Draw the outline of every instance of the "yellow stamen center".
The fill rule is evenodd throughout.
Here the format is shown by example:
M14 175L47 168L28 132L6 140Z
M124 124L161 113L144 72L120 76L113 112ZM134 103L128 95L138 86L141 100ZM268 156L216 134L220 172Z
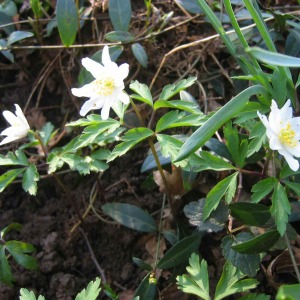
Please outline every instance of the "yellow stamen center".
M279 138L282 144L283 144L289 147L293 147L297 146L298 142L295 138L296 133L295 132L291 127L291 124L289 123L287 123L287 125L281 129L279 134Z
M98 94L98 95L107 96L112 94L115 88L115 84L114 79L110 77L106 77L106 78L97 79L93 81L93 83L94 89L93 87L94 92Z

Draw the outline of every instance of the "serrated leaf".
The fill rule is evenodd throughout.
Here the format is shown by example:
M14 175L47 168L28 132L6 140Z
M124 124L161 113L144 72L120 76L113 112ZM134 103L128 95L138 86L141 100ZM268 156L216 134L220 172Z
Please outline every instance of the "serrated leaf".
M270 212L268 207L263 205L246 202L237 202L239 203L234 203L229 205L229 208L231 212L232 217L240 221L244 224L250 226L256 226L260 227L264 225L270 220L271 216Z
M277 229L281 236L285 233L287 224L288 222L288 217L291 212L291 206L287 197L284 187L279 183L278 182L274 189L272 196L272 205L270 209L270 211L275 220L276 225Z
M183 210L185 215L189 220L189 223L194 226L197 226L197 230L202 231L213 232L217 232L223 229L228 218L228 207L221 202L218 207L210 216L206 221L202 221L202 217L203 211L205 204L205 199L201 199L196 202L190 202L189 204L185 205Z
M26 170L25 168L20 168L22 169L16 169L10 170L0 176L0 192L1 192L18 176Z
M8 261L6 257L5 251L5 247L4 245L0 245L0 281L3 282L9 286L12 286L12 282L14 281L14 278L12 274L11 269L9 265Z
M298 196L300 196L300 183L287 181L284 181L284 184L294 191L297 195Z
M175 84L171 84L164 87L162 92L159 97L159 100L167 100L174 96L176 94L190 86L195 82L197 78L195 77L190 77L187 79L182 80Z
M39 133L41 138L44 145L48 145L49 142L53 134L54 128L53 124L49 122L47 122L43 127Z
M20 298L18 299L23 300L36 300L35 294L31 290L30 292L26 289L25 288L21 288L20 291ZM37 300L45 300L44 296L40 295Z
M136 128L128 130L122 138L123 142L117 145L113 150L111 154L108 158L108 162L113 160L117 157L124 155L126 153L137 144L140 142L153 135L153 131L150 129L142 127L138 128Z
M176 277L178 288L185 293L192 294L196 295L202 299L207 300L211 300L209 292L209 280L208 275L207 262L204 260L199 261L199 257L196 253L192 253L191 257L189 259L189 264L191 265L186 268L190 275L184 275Z
M264 233L260 235L255 237L252 239L234 246L232 246L232 249L240 253L251 254L257 254L268 251L275 243L279 240L280 236L277 230L271 230L269 231Z
M185 116L185 112L171 111L164 115L158 120L155 131L158 132L162 131L166 129L171 128L169 126L176 122L178 122L181 118Z
M202 114L197 104L194 103L189 101L179 100L157 100L154 104L154 109L156 110L160 108L171 108L183 110L191 113L198 114L202 115ZM197 125L196 123L195 126Z
M102 206L103 212L121 224L132 229L144 232L156 232L157 228L155 221L149 213L134 205L122 203L107 203Z
M74 43L78 28L78 17L76 5L74 0L59 0L58 2L57 0L56 13L56 17L59 34L62 41L64 45L68 47Z
M178 242L171 248L167 251L165 255L161 258L157 265L158 269L165 269L174 267L184 263L189 256L194 252L197 251L199 245L203 234L195 233L190 236L184 238Z
M35 270L38 268L37 259L25 253L31 253L35 251L35 248L30 244L19 241L12 240L5 243L5 247L10 254L11 254L18 264L27 269L31 270Z
M86 289L84 289L76 296L75 300L96 300L101 290L100 285L100 279L96 277L95 281L91 281L88 285Z
M151 93L149 87L145 84L140 83L137 81L132 81L129 86L131 90L132 90L139 95L129 95L133 98L143 102L153 107L153 101Z
M8 152L6 156L0 154L0 165L17 165L28 166L29 164L28 160L26 156L22 150L17 150L16 149L15 154L11 152Z
M131 48L134 56L140 64L142 67L147 68L148 64L148 56L143 46L139 43L135 43L131 45Z
M273 177L270 177L260 181L253 186L251 190L252 193L253 191L253 195L251 197L251 202L257 203L258 202L270 193L274 188L278 181L277 179Z
M134 40L134 35L126 31L113 31L106 34L105 35L105 39L106 39L111 42L130 42Z
M195 171L198 172L205 170L213 170L217 171L230 170L235 170L236 168L232 165L221 158L206 151L202 151L201 150L200 155L199 165L195 167Z
M234 117L243 109L248 102L251 96L260 93L265 93L265 88L259 85L255 85L245 90L236 96L227 103L220 109L211 117L201 127L195 131L185 143L180 151L176 161L179 161L185 158L191 153L195 151L204 145L213 135L221 126Z
M215 296L214 300L220 300L230 295L232 295L240 292L244 292L254 288L259 284L258 280L254 279L241 279L246 276L244 275L235 267L230 263L227 261L224 266L222 274L216 288Z
M226 202L229 203L233 196L231 191L235 190L236 185L236 181L238 173L237 171L229 176L222 180L207 194L206 203L204 208L202 220L206 220L209 216L212 211L216 209L222 197L228 192L230 192L228 198Z
M132 11L131 10L131 1L129 0L110 0L108 4L109 16L115 30L116 31L128 31L129 26L131 18Z
M9 36L7 40L7 46L10 46L12 44L27 38L34 36L35 35L31 32L23 31L13 31Z
M24 173L23 177L22 184L23 189L31 195L36 195L37 191L37 180L38 182L40 177L35 164L30 164L30 165Z
M234 266L239 269L242 273L251 277L255 277L258 267L259 269L260 257L258 254L243 254L239 253L232 249L232 246L236 245L243 242L247 241L253 237L250 233L243 232L238 234L233 238L229 236L225 236L222 241L222 252L225 258Z

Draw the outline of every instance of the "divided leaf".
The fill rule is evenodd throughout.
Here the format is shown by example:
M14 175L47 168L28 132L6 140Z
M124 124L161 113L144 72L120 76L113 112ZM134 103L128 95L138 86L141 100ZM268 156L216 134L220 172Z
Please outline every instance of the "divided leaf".
M96 300L101 290L100 285L100 279L96 277L95 281L91 281L86 288L87 289L83 289L76 297L75 300Z

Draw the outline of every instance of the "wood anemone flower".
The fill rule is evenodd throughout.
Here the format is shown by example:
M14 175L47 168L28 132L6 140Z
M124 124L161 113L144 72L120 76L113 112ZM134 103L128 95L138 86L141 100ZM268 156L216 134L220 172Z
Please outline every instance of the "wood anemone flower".
M283 107L279 109L276 102L272 99L271 110L268 120L266 116L262 115L258 112L257 113L260 119L266 128L266 133L269 140L269 145L272 150L276 150L284 157L287 162L289 166L293 171L297 171L299 168L299 161L293 157L300 157L300 117L293 117L293 112L290 100L288 100Z
M11 126L1 132L0 135L5 136L7 136L1 141L0 145L3 145L8 143L22 138L25 137L30 129L30 127L19 105L15 104L16 109L15 114L9 111L3 111L3 115L4 117Z
M110 108L114 106L119 100L125 104L129 104L129 96L123 91L124 87L124 79L128 76L129 70L129 65L125 63L119 66L114 62L111 61L108 46L105 46L102 53L102 64L96 62L88 58L82 58L82 64L93 76L96 79L90 83L85 85L80 88L72 88L71 91L76 97L89 97L90 99L85 102L81 108L80 113L81 116L85 116L90 110L97 109L102 109L101 114L102 119L104 120L108 119Z

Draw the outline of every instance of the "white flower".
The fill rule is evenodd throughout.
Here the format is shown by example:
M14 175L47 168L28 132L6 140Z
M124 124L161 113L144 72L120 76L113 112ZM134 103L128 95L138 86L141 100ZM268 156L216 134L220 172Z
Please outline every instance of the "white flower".
M11 126L1 132L0 135L8 137L4 138L0 144L1 145L20 139L26 136L30 128L28 123L19 105L15 104L16 109L15 114L15 116L12 112L8 111L3 111L3 115L7 121Z
M129 65L125 63L119 66L114 62L111 61L108 46L105 46L102 53L102 64L96 62L88 58L82 58L82 65L94 76L95 80L88 84L87 84L80 88L75 88L71 89L73 95L80 97L89 97L90 99L84 103L80 111L80 116L85 116L90 110L102 108L101 115L102 119L108 119L110 108L114 106L118 101L122 101L125 105L129 103L129 96L123 91L124 87L124 79L128 76L129 70Z
M279 109L275 101L272 99L271 110L268 120L266 116L262 115L258 112L257 113L260 119L266 128L266 133L269 140L269 145L272 150L277 150L280 154L284 156L289 166L293 171L297 171L299 167L299 162L293 157L300 157L300 117L293 118L293 113L290 100L288 100L283 107Z

